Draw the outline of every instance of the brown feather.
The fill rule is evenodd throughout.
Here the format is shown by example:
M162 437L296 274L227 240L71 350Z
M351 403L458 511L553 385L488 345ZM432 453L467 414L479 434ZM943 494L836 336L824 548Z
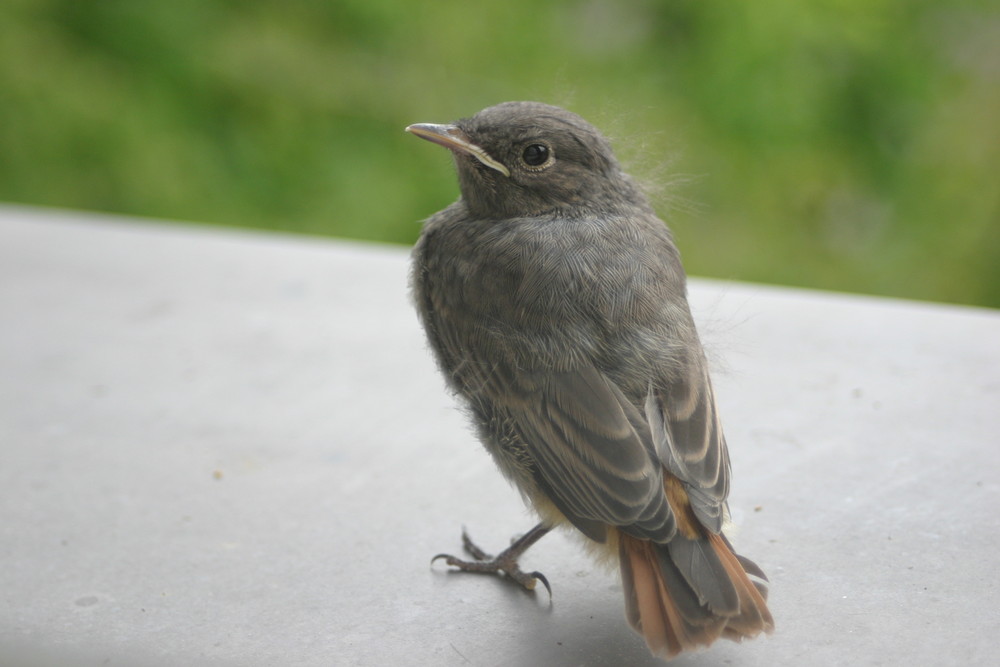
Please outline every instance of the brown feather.
M664 488L668 502L674 514L679 532L689 539L696 539L705 531L696 517L691 507L690 500L680 479L664 470Z
M658 566L648 547L651 543L620 534L620 552L622 576L626 600L626 615L633 628L643 636L649 648L654 654L666 657L677 655L684 648L680 640L678 629L671 621L663 602L665 590Z
M721 636L736 641L773 630L773 621L764 599L721 536L712 534L707 537L710 548L717 553L724 569L724 575L730 579L739 596L739 610L733 615L720 615L704 605L691 604L690 599L697 599L669 557L668 547L619 532L618 539L627 618L634 629L642 635L651 651L660 657L671 658L683 651L709 645ZM685 603L680 605L678 599L684 599ZM679 535L674 539L686 539Z
M710 534L709 539L713 548L719 556L731 580L736 587L740 598L740 612L728 620L726 627L726 637L733 639L752 638L761 632L770 633L774 628L774 622L767 605L765 597L758 588L749 578L737 555L731 550L720 535ZM730 636L735 633L737 637Z

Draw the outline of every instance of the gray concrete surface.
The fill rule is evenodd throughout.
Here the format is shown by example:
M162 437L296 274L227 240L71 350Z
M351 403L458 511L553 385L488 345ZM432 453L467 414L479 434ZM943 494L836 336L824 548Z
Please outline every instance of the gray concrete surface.
M528 594L497 578L450 573L429 558L440 551L459 552L462 524L487 548L498 549L533 521L476 443L436 374L406 296L406 249L156 223L27 208L1 207L0 226L0 664L223 665L653 665L640 639L626 626L617 576L591 564L570 535L551 535L529 552L524 565L548 574L555 597ZM991 665L999 648L997 548L1000 543L1000 314L992 311L694 279L690 296L712 360L735 472L731 502L739 529L733 541L769 573L776 634L741 646L726 642L676 661L676 665Z

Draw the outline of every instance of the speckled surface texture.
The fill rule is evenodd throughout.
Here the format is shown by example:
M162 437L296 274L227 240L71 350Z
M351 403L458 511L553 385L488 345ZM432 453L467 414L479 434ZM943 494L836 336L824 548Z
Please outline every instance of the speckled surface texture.
M523 565L547 574L555 595L527 594L498 578L452 573L429 559L441 551L459 553L462 524L487 549L498 550L534 521L478 445L437 375L408 299L406 249L128 220L42 209L1 207L0 229L0 664L223 665L658 665L624 620L618 576L592 564L569 534L549 535L528 553ZM734 543L769 573L776 634L740 646L723 641L674 665L835 665L986 664L995 658L1000 530L1000 313L990 311L693 279L690 298L710 357L733 462Z

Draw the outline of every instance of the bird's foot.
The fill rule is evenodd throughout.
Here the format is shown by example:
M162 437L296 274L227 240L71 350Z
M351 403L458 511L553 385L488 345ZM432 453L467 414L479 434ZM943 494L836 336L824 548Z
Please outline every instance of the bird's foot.
M549 527L540 524L515 541L510 546L495 557L488 554L476 545L463 528L462 538L464 549L476 560L470 561L461 559L449 554L438 554L431 560L432 564L441 558L449 565L465 572L496 574L503 574L519 584L527 591L533 591L539 581L543 584L551 599L552 590L546 577L538 571L524 572L516 561L528 548L549 531Z

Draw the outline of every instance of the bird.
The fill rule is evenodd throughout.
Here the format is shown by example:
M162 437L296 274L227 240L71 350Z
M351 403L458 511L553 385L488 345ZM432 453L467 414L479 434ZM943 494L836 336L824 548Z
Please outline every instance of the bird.
M606 137L577 114L542 102L504 102L449 124L411 124L405 131L451 150L461 193L455 202L425 220L411 256L410 283L412 298L440 371L468 414L485 449L539 517L539 523L494 558L462 534L472 561L441 553L436 557L461 570L505 574L531 591L540 580L552 595L548 579L539 572L523 572L517 561L524 551L555 527L568 527L620 566L626 618L656 656L667 659L723 638L738 640L772 632L775 625L767 604L767 576L754 562L736 553L722 530L729 520L730 461L704 352L688 305L686 277L672 234L635 181L623 171Z

